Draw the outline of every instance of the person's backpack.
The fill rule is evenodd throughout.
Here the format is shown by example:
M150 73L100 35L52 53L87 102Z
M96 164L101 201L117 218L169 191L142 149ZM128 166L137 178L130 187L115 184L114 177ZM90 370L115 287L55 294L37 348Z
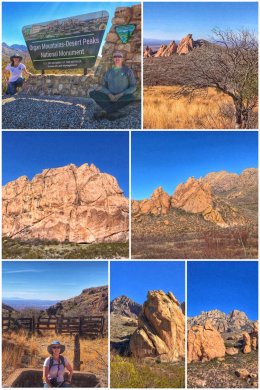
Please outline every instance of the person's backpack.
M61 363L64 367L65 369L65 360L63 356L61 354L59 357L59 361L58 365L61 365ZM53 356L50 357L49 369L49 371L54 364L54 361Z

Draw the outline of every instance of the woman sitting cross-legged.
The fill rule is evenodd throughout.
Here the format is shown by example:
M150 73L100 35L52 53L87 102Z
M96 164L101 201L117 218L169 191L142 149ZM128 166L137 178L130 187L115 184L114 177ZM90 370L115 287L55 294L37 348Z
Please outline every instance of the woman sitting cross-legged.
M126 115L117 111L132 102L136 101L135 95L133 95L136 90L136 80L133 71L128 67L123 64L123 55L120 51L116 51L113 55L114 65L111 69L106 72L103 81L102 85L95 90L90 92L89 95L103 110L94 113L95 119L99 119L106 118L110 120L115 120Z
M6 94L9 95L13 95L17 92L17 88L22 86L24 81L23 74L24 73L27 75L31 76L33 74L29 72L28 72L25 65L22 62L22 58L20 55L16 54L10 57L10 59L11 63L6 66L3 72L4 78L7 83L7 89ZM7 79L7 75L9 72L9 79Z
M65 350L65 346L60 344L58 341L54 341L49 345L47 349L51 356L47 358L44 362L43 369L43 380L45 388L56 387L71 387L71 381L73 373L72 367L68 361L66 357L62 356L62 354ZM67 380L64 379L65 370L67 370L69 374Z

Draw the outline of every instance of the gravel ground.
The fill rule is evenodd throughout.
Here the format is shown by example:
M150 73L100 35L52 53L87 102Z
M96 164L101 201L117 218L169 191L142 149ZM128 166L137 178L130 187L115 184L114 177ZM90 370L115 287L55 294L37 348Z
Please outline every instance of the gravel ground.
M133 103L122 109L121 112L127 113L127 116L114 121L110 121L106 119L96 120L92 116L97 106L93 100L89 98L76 98L60 96L55 97L45 96L40 97L26 96L20 94L13 97L3 97L2 104L2 128L5 129L141 129L141 103Z

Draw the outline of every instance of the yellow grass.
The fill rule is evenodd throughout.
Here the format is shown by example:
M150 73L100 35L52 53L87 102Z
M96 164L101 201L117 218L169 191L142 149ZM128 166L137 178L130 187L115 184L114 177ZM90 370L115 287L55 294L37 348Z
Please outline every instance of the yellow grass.
M67 335L58 336L53 332L46 332L42 335L37 335L37 334L29 336L28 332L24 331L18 331L20 332L15 332L3 334L2 365L3 381L17 368L33 367L34 368L42 368L45 358L48 357L47 346L54 340L58 340L66 346L66 350L64 354L71 364L73 365L74 344L74 337ZM100 376L102 381L106 385L107 374L108 358L108 342L107 338L101 339L102 338L94 340L80 339L81 354L80 357L82 362L81 369L82 372L90 372ZM24 358L28 355L28 361Z
M228 128L232 129L235 125L233 117L234 109L231 98L212 88L204 90L202 94L196 96L191 100L189 95L175 100L173 96L180 87L175 86L156 86L154 87L144 87L144 128L149 129L209 129Z

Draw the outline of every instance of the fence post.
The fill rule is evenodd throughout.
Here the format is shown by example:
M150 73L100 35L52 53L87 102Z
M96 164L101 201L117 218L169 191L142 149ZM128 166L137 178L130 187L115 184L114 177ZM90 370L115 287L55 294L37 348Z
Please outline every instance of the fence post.
M80 341L79 334L76 334L74 337L74 352L73 365L73 369L76 371L80 371L80 367L81 363L80 358Z

